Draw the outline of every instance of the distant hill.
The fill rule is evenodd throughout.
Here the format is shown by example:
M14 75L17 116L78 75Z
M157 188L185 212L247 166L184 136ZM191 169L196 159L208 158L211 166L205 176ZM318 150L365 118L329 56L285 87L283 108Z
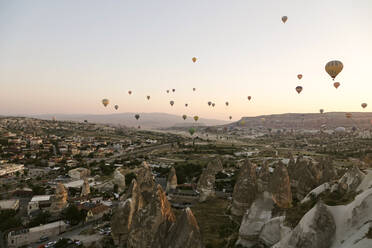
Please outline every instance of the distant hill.
M287 129L319 129L321 125L325 125L329 128L335 128L341 126L346 128L355 126L358 128L372 128L372 112L351 112L353 117L349 119L345 117L346 112L330 112L322 114L310 113L304 114L296 113L292 113L269 115L265 115L253 117L244 117L239 121L228 125L231 126L242 126L246 127L251 128L262 126L267 128L280 129L286 128Z
M139 125L144 128L151 129L159 129L171 127L176 126L188 126L195 122L190 116L184 121L181 116L163 113L139 113L141 118L137 121L135 118L135 113L119 113L117 114L98 115L86 114L55 114L33 115L29 117L44 119L51 119L55 116L56 120L73 121L77 121L82 122L86 120L93 123L116 124L124 125L130 127L136 127ZM210 126L227 124L229 122L220 120L199 118L198 125L203 125Z

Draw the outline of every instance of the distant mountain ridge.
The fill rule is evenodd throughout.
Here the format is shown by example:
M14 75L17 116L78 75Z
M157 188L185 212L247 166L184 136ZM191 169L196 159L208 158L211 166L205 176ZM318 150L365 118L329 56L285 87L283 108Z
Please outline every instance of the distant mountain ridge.
M284 128L303 129L319 129L321 125L326 125L327 128L346 127L346 128L354 126L358 128L372 128L372 112L329 112L324 114L316 113L287 113L283 114L263 115L258 116L254 117L243 117L237 122L228 125L233 126L242 126L246 127L251 128L262 126L268 128L280 129ZM352 113L352 118L346 118L345 113Z
M30 117L42 119L47 119L52 120L55 116L56 120L65 121L75 121L82 122L86 120L93 123L98 123L119 125L124 125L130 127L136 127L139 125L144 128L153 129L159 129L171 127L176 126L187 126L194 122L193 118L190 116L185 120L183 120L181 115L177 115L162 113L139 113L141 118L137 121L134 116L138 113L117 113L113 114L106 114L102 115L96 114L51 114L31 115L27 117ZM196 122L200 125L212 126L217 125L223 125L229 123L229 122L221 120L201 118Z

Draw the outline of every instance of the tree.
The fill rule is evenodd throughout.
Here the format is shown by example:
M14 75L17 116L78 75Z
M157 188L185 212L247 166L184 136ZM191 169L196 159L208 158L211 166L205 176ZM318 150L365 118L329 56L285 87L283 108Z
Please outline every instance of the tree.
M83 221L85 217L83 211L80 211L77 207L76 205L69 205L62 213L62 218L67 221L72 225L76 225Z

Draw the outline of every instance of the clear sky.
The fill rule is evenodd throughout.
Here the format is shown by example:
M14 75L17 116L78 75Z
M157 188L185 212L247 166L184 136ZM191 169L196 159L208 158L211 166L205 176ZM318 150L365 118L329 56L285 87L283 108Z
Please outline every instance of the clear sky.
M366 102L370 104L364 111L369 111L372 107L372 0L174 0L104 0L54 0L0 0L0 114L93 113L102 114L115 112L112 105L105 109L101 103L102 98L109 98L112 104L120 105L119 112L161 112L192 115L197 114L202 117L225 119L231 114L235 120L243 116L295 112L317 112L321 107L328 111L363 111L359 104ZM335 59L341 60L345 67L336 79L342 84L338 90L333 88L333 82L323 69L327 61ZM297 84L305 88L299 96L295 91ZM289 16L286 25L280 21L283 15ZM216 108L207 107L208 100L216 103ZM176 88L175 94L167 94L166 89ZM198 63L193 64L191 60L193 56L199 57ZM296 75L300 73L305 76L299 83ZM175 100L175 107L170 107L169 100ZM128 89L134 91L130 97L127 93ZM146 95L151 95L151 101L146 101ZM252 95L252 101L248 102L247 95ZM225 107L224 102L229 101L231 106ZM189 108L183 107L187 101Z

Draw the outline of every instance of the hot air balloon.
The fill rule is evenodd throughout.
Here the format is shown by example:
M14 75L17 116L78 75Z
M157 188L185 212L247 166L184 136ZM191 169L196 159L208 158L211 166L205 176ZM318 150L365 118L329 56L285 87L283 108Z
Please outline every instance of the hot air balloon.
M215 103L212 103L212 107L215 107Z
M142 126L138 125L138 129L142 128L140 127Z
M226 104L227 107L229 104L229 102L224 103Z
M324 109L320 109L319 111L321 115L322 114L324 113Z
M174 105L174 101L170 101L170 105L173 106Z
M197 60L197 58L195 57L192 58L193 63L195 63Z
M190 135L192 136L195 132L195 128L190 128L189 131Z
M283 24L284 22L285 24L288 19L288 17L286 16L282 16L281 21L282 19Z
M84 123L88 123L88 120L84 120Z
M109 103L109 100L108 99L104 99L103 98L102 103L104 106L105 107L107 107Z
M168 93L169 93L169 90L165 91Z
M241 120L240 123L240 125L244 126L245 124L245 120Z
M150 96L147 96L147 100L150 100Z
M352 114L350 113L346 113L345 116L346 118L350 119L352 116Z
M211 106L212 104L211 100L210 102L209 100L208 105Z
M140 115L138 114L137 115L136 113L135 118L137 121L140 117Z
M128 91L128 94L131 95L132 93L132 91Z
M229 116L230 121L232 118L232 116Z
M117 111L119 107L120 106L116 105L114 107Z
M196 88L193 88L193 91L196 91Z
M367 103L363 103L361 104L362 108L366 108L367 107Z
M172 92L175 92L175 89L172 89Z
M199 117L198 116L194 116L193 118L195 121L196 123L198 121Z
M340 83L338 82L336 82L333 84L336 89L340 86Z
M188 107L188 104L186 102L185 107Z
M302 74L298 74L297 76L299 80L301 80L303 76Z
M298 86L295 88L298 94L300 94L303 89L303 87L302 86Z
M187 115L183 115L182 117L185 121L187 119Z
M250 96L248 96L248 100L250 101L252 97Z
M340 61L335 60L328 62L325 67L326 72L330 75L333 80L334 80L337 75L342 71L343 67L343 65L341 61Z

